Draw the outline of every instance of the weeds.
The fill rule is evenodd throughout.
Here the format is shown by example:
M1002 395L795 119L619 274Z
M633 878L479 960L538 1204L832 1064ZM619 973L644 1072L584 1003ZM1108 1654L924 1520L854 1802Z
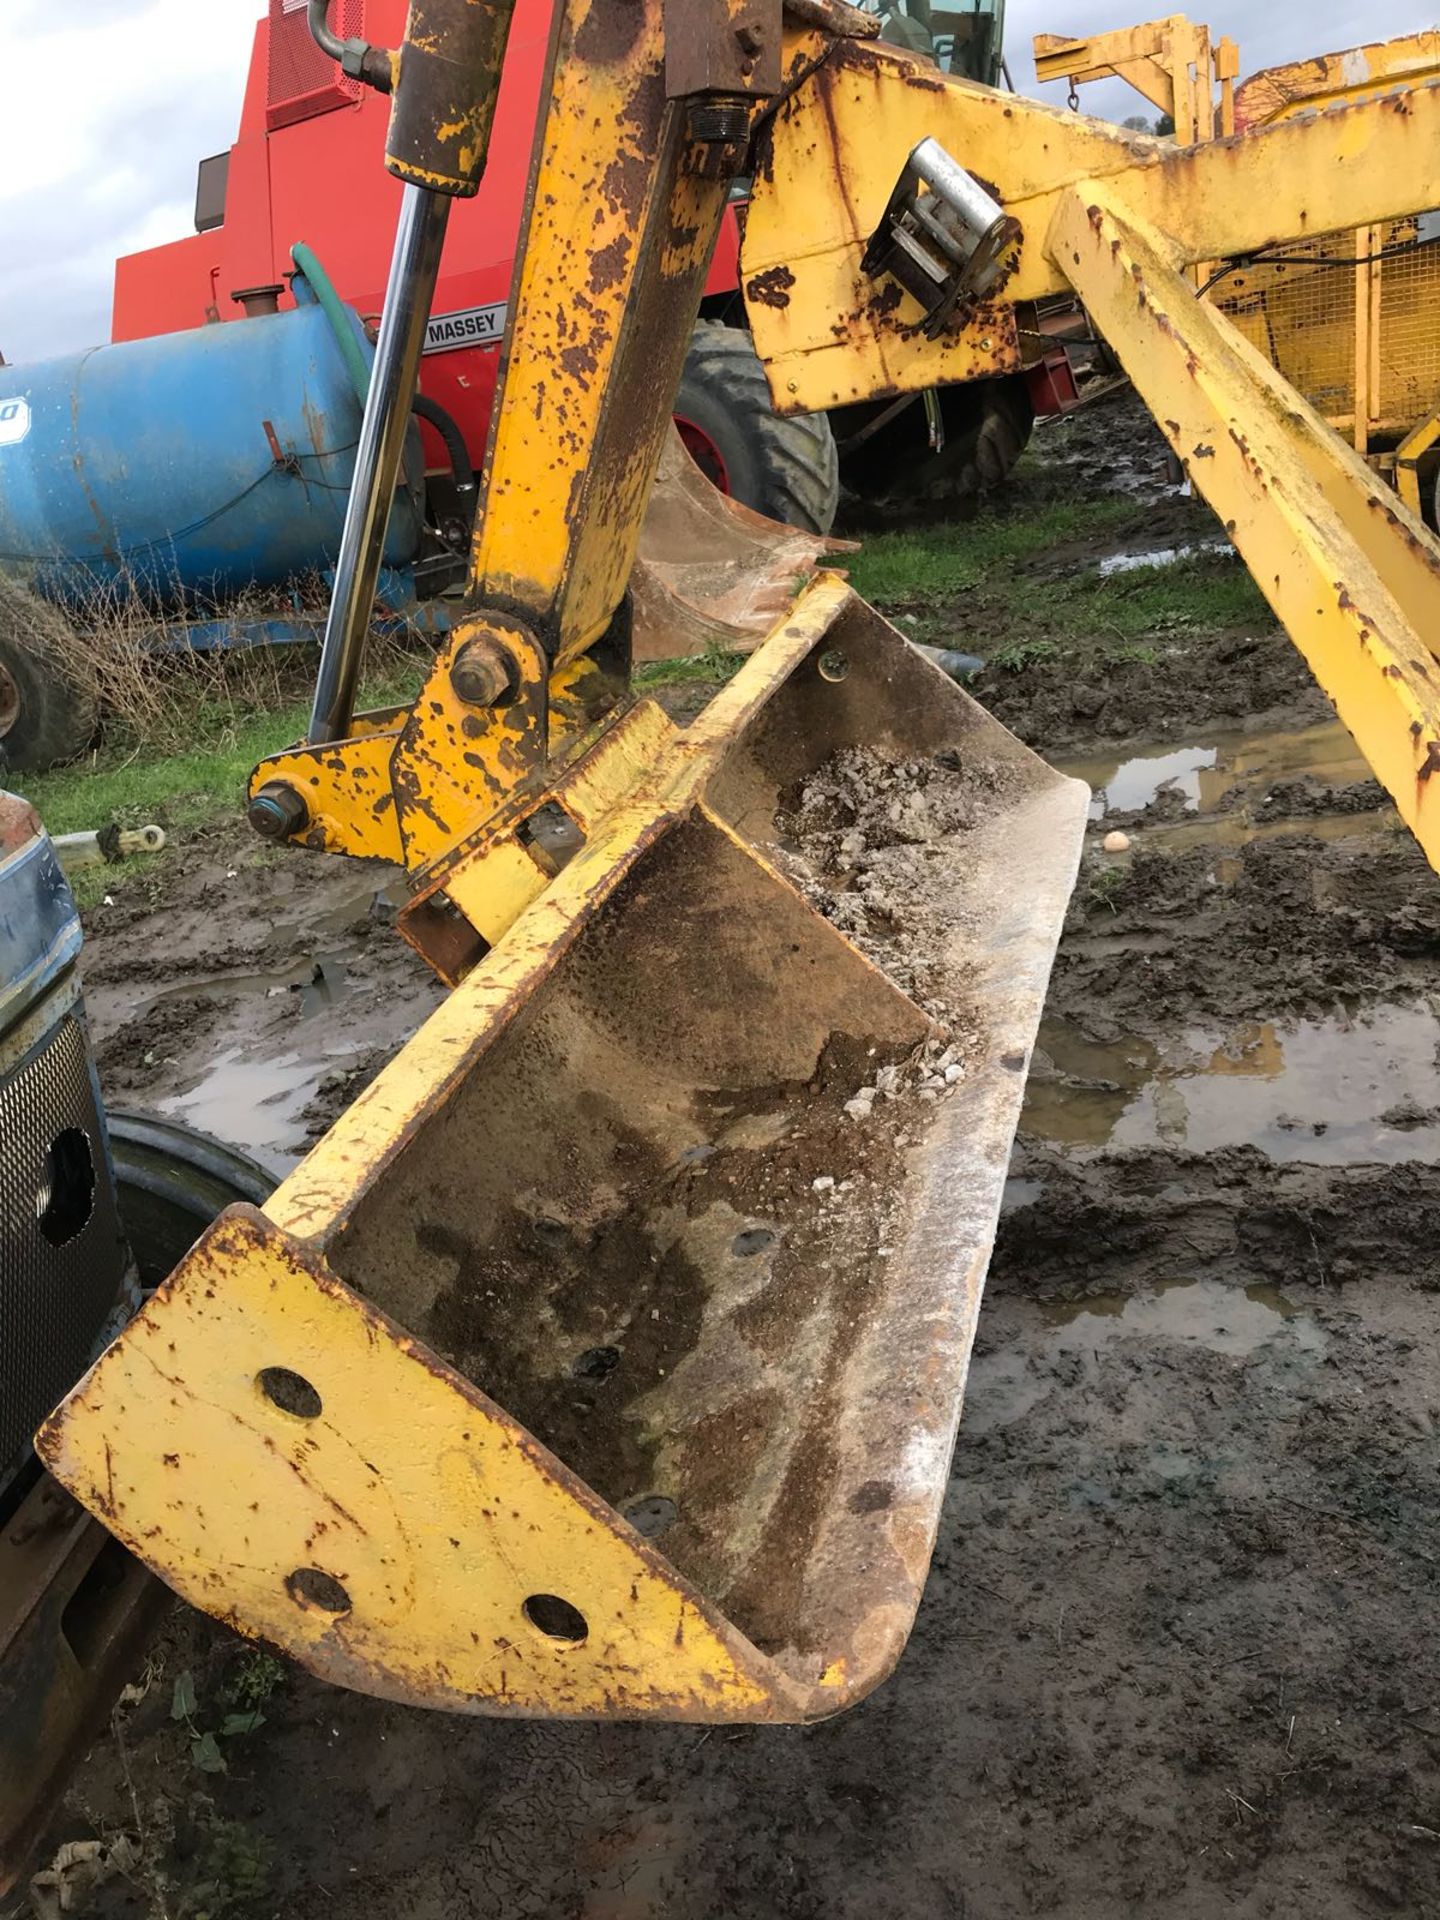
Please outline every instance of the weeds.
M642 692L668 686L696 683L723 682L732 677L747 657L743 654L712 646L701 654L675 659L643 663L634 670L633 685Z
M1056 657L1060 650L1057 641L1040 638L1017 641L991 651L987 664L1009 672L1019 672L1037 663Z
M1116 895L1124 889L1128 875L1125 866L1114 862L1096 863L1088 876L1084 899L1086 911L1091 912L1104 908L1113 914L1116 910Z
M190 1757L196 1768L203 1773L218 1774L229 1770L222 1744L256 1732L266 1721L256 1698L248 1698L243 1703L230 1693L228 1708L212 1726L202 1726L198 1697L193 1673L188 1668L176 1676L172 1688L171 1719L184 1725L190 1739ZM279 1670L273 1680L264 1670L257 1674L256 1682L265 1684L259 1698L267 1698L283 1671L273 1659L270 1664ZM253 1696L257 1684L251 1684L246 1691Z
M242 1711L253 1710L262 1706L284 1681L286 1670L282 1662L262 1648L253 1648L246 1651L224 1687L225 1696L232 1707Z
M241 1822L221 1819L211 1811L209 1820L204 1824L202 1845L196 1865L196 1876L184 1890L179 1911L185 1920L218 1920L251 1908L267 1891L272 1850L266 1840Z

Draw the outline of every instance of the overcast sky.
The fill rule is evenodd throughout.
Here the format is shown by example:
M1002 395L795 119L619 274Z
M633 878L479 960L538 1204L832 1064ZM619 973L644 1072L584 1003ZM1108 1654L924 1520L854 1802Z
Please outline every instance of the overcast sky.
M191 232L196 162L230 145L236 130L254 23L265 8L261 0L2 0L7 18L5 106L0 121L0 350L15 361L92 345L109 337L112 270L116 255ZM1266 65L1434 24L1436 1L1275 0L1268 6L1217 0L1194 14L1240 42L1242 74ZM1007 38L1011 73L1020 92L1035 92L1030 40L1034 31L1095 32L1145 17L1142 8L1098 0L1008 0ZM1085 109L1119 118L1144 106L1127 88L1113 84L1085 89ZM1048 98L1063 100L1061 86L1045 89Z

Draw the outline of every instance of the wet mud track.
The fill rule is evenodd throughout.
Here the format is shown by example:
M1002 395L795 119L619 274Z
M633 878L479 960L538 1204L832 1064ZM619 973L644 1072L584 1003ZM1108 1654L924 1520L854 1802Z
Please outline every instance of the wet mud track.
M396 874L380 863L335 861L262 849L243 823L235 820L186 836L140 878L118 869L109 899L87 911L84 986L108 1103L163 1112L245 1148L283 1174L442 998L429 970L393 931Z
M288 1920L638 1920L804 1916L808 1920L1092 1920L1440 1914L1440 1373L1440 1022L1440 890L1278 639L1238 651L1218 701L1211 669L1106 696L1138 739L1067 700L1059 671L996 695L997 710L1031 738L1053 725L1096 792L1094 831L1056 968L981 1321L946 1513L916 1632L895 1677L851 1715L807 1730L582 1726L450 1719L334 1692L257 1657L221 1629L177 1611L116 1725L78 1774L53 1839L138 1829L142 1863L88 1897L95 1915L285 1914ZM139 918L93 916L90 980L107 1081L129 1101L195 1098L207 1049L313 1046L312 1074L364 1075L391 1043L374 1021L420 1016L432 991L349 870L324 866L323 899L273 861L227 883L239 843L219 837L212 878L254 921L231 998L177 956L192 936L227 945L213 896L180 894L162 944ZM342 1078L311 1112L295 1088L262 1129L283 1156L351 1082ZM197 1765L193 1737L257 1697L264 1725L220 1739L224 1774ZM316 964L344 972L338 1028L307 1001ZM171 1718L176 1675L194 1675L193 1725ZM352 919L322 935L285 929L329 912ZM1133 846L1111 857L1099 840L1120 822Z

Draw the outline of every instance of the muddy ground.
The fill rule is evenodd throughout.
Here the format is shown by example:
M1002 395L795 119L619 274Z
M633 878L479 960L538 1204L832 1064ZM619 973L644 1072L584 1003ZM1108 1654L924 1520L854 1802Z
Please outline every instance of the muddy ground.
M941 1538L914 1637L895 1678L849 1716L808 1730L601 1727L453 1721L330 1691L177 1610L117 1722L80 1770L52 1838L130 1835L139 1852L76 1909L103 1916L287 1915L287 1920L648 1920L653 1917L965 1920L1440 1915L1440 1637L1436 1637L1440 1294L1440 891L1282 638L1263 631L1170 636L1158 662L1053 661L980 681L997 713L1090 780L1096 821L1054 977L985 1303ZM253 852L238 829L214 831L91 916L88 981L108 1090L124 1102L166 1103L284 1163L435 1000L423 971L388 929L377 875ZM1203 510L1167 491L1155 448L1122 413L1043 442L1039 484L1063 484L1067 461L1154 506L1133 547L1213 536ZM192 1726L171 1719L177 1676L193 1675ZM263 1726L224 1733L225 1715L259 1709ZM1120 822L1133 844L1112 856L1098 842ZM207 1772L209 1729L228 1770Z

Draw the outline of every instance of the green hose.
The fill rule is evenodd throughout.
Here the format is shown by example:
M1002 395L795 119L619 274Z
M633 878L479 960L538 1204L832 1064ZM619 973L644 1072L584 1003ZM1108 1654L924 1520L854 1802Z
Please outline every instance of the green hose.
M364 352L351 324L348 310L341 301L323 266L308 244L299 241L291 247L291 262L309 284L328 321L362 407L367 399L370 382L370 368Z

